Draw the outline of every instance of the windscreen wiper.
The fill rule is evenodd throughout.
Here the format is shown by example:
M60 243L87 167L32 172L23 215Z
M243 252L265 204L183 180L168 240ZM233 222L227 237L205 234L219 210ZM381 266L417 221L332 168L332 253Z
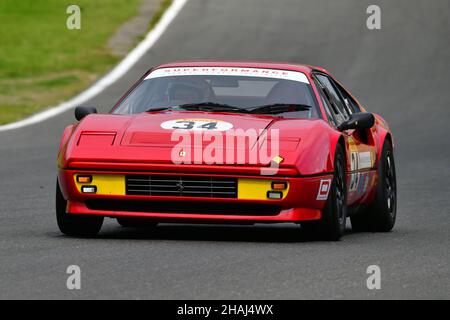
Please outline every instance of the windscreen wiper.
M167 110L172 110L175 108L171 107L158 107L156 108L151 108L145 111L146 112L155 112Z
M218 112L230 111L239 112L246 112L246 109L241 108L233 106L226 104L217 103L213 102L203 102L199 103L192 103L179 105L178 107L187 110L209 111Z
M246 110L250 113L263 114L275 114L287 112L302 111L309 111L312 107L309 105L299 104L279 103L275 103L277 104L272 104L257 106L244 109Z

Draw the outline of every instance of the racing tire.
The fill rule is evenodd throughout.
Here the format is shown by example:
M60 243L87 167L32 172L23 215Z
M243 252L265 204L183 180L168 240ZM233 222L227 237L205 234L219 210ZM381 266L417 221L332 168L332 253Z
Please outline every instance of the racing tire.
M92 237L98 234L102 226L104 218L103 216L77 215L68 214L66 211L67 202L64 197L60 189L59 183L57 180L56 189L56 213L57 223L59 228L61 232L69 236L82 237Z
M346 161L345 154L341 145L339 143L336 148L334 163L334 174L333 179L328 197L327 202L323 211L321 220L303 223L302 226L309 236L318 237L328 240L337 241L341 239L345 232L347 213L347 197L346 174Z
M119 225L123 227L140 228L149 228L156 227L158 223L143 220L138 218L137 218L117 217L119 218L116 218Z
M366 212L352 216L351 221L353 231L389 232L394 227L396 219L397 203L397 196L396 175L394 158L392 145L387 139L383 145L382 152L378 169L378 182L376 192L375 200L368 208Z

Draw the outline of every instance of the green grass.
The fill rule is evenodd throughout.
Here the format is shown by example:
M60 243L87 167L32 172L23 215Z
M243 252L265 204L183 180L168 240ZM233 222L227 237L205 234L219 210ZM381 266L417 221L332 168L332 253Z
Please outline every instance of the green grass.
M172 4L173 0L162 0L162 1L159 8L155 13L152 18L149 24L149 30L153 28L159 21L167 8Z
M116 64L120 58L112 55L107 48L107 41L121 25L136 14L142 0L78 0L74 2L62 0L0 0L0 124L18 120L35 112L56 104L71 97L82 90ZM81 30L70 30L66 29L67 6L74 3L81 7ZM159 11L152 21L153 26L171 1L164 0Z

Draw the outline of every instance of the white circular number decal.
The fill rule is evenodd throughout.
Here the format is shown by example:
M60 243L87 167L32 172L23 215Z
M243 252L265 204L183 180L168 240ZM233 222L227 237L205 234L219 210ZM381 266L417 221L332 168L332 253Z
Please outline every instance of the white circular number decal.
M232 124L221 120L209 119L178 119L174 120L170 120L162 123L161 127L165 129L170 129L174 130L178 129L189 130L204 130L225 131L234 128Z

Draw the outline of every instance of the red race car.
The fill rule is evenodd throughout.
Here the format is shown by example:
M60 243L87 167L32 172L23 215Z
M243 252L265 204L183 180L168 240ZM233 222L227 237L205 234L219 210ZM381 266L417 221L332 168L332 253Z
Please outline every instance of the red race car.
M123 226L147 226L162 222L223 223L268 223L287 222L300 223L304 230L336 241L344 234L346 218L350 217L353 230L389 231L393 228L396 216L396 182L392 134L386 122L378 115L366 112L359 102L323 68L293 64L250 62L181 62L161 65L148 71L118 102L108 114L98 114L94 107L77 107L74 114L78 122L67 127L63 132L58 155L58 174L56 194L56 214L59 227L64 234L75 236L93 236L99 232L105 216L115 218Z

